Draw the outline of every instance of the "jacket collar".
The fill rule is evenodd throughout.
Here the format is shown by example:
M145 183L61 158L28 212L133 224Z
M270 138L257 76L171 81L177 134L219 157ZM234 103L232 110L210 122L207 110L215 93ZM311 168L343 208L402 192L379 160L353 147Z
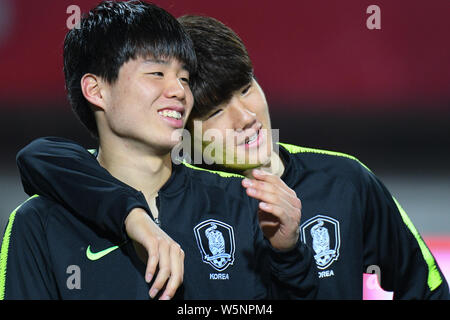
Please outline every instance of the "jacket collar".
M281 178L291 189L297 184L299 180L299 176L303 171L300 161L296 161L296 159L294 159L294 155L289 152L283 145L279 145L279 155L284 165L285 169Z
M171 195L182 191L186 188L188 181L188 176L187 172L188 168L187 168L182 164L174 164L172 161L172 172L170 177L166 183L162 187L159 192L167 195Z

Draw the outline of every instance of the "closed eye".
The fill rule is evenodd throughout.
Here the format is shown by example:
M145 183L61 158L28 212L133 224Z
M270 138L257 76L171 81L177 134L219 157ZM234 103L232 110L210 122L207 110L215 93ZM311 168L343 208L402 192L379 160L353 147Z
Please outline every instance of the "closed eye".
M217 110L208 116L207 119L209 119L219 114L223 111L223 109L219 109Z
M163 77L164 75L164 73L162 72L152 72L147 74L154 75L159 77Z
M248 85L248 86L244 88L241 92L241 95L246 95L250 89L251 88L251 84Z

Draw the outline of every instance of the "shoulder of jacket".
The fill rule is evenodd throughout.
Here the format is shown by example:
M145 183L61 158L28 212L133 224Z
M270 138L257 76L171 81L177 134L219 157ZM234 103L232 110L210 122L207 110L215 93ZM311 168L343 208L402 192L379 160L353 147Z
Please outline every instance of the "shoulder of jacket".
M283 147L292 155L300 157L310 156L312 158L316 161L321 161L325 163L330 162L337 165L356 167L363 167L368 171L372 171L356 157L352 155L340 152L313 148L298 146L290 144L282 143L277 143Z
M24 227L28 226L32 228L36 226L36 224L41 224L44 229L46 228L47 222L51 216L61 214L61 210L65 209L59 204L45 197L38 195L33 195L16 208L11 214L9 219L12 224L21 223Z
M369 168L356 157L352 155L340 152L313 148L303 147L290 144L279 143L280 146L287 150L294 160L300 161L305 170L310 171L315 171L320 172L349 181L356 186L360 186L368 182L373 173Z

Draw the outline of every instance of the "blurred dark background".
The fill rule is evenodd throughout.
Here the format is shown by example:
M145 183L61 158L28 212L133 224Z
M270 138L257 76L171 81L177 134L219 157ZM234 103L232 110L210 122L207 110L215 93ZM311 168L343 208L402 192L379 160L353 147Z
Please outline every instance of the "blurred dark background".
M184 14L200 14L213 16L233 28L245 42L254 63L256 75L266 94L270 106L273 128L280 128L280 141L299 145L343 152L356 156L378 175L402 204L420 232L426 235L450 235L450 40L449 0L371 1L360 0L330 1L242 1L172 0L168 1L153 1L177 17ZM14 156L24 146L35 138L48 135L70 138L88 147L95 147L95 142L72 114L65 97L62 69L62 43L67 30L68 6L77 4L84 13L98 3L91 0L0 0L0 98L0 236L9 213L27 197L22 190ZM369 30L366 26L367 6L377 4L381 10L381 30Z

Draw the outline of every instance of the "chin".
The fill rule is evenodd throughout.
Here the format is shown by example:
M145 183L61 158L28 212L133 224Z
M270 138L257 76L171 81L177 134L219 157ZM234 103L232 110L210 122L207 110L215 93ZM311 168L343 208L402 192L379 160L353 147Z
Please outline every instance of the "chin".
M264 165L264 163L262 162L250 162L246 161L246 162L237 160L233 163L226 163L222 165L223 167L228 168L234 171L244 171L252 169L258 168Z
M225 164L224 167L230 169L234 171L244 171L258 168L262 166L261 164Z
M165 155L170 153L173 148L178 144L173 141L168 141L161 140L157 141L154 141L148 145L151 145L153 150L157 151L156 153L160 155Z
M261 155L257 152L253 153L248 153L244 156L238 157L234 159L234 162L230 163L225 163L221 166L237 171L243 171L258 168L270 164L271 159L269 155Z

